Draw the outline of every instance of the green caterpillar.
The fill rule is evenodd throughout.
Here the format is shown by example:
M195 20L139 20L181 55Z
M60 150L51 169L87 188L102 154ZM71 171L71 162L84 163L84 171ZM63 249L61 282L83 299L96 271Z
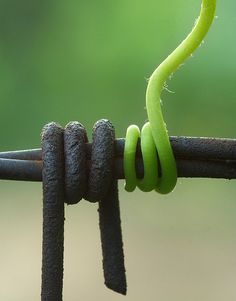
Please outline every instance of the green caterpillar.
M194 51L202 42L212 23L215 15L216 5L216 0L202 0L200 15L194 27L188 36L182 42L157 68L150 77L146 92L146 105L149 122L145 123L140 133L139 128L134 125L128 126L124 151L124 170L126 182L125 189L130 192L134 190L137 186L143 191L150 191L154 189L159 193L166 194L173 190L177 181L177 172L175 160L162 114L160 96L166 81L176 70ZM135 156L137 144L139 138L141 138L141 148L144 165L144 179L137 179L135 168ZM162 170L159 174L157 169L158 163L158 159Z

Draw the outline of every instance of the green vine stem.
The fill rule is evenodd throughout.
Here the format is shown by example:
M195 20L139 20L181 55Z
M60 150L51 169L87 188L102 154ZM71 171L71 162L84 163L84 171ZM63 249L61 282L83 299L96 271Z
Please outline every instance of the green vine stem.
M177 69L194 51L202 42L212 23L215 15L216 4L216 0L202 0L200 15L195 25L190 33L182 42L157 68L150 77L146 92L146 105L149 122L144 125L141 132L137 126L133 125L129 126L127 130L124 154L124 168L126 183L124 188L128 191L133 191L137 186L144 191L150 191L154 189L160 193L165 194L171 192L175 187L177 180L177 172L175 160L169 140L167 129L163 119L161 107L161 93L166 81ZM141 135L141 147L144 164L144 179L137 179L135 169L135 157L137 142ZM158 158L161 169L159 173L157 169L157 158L156 151L158 154Z

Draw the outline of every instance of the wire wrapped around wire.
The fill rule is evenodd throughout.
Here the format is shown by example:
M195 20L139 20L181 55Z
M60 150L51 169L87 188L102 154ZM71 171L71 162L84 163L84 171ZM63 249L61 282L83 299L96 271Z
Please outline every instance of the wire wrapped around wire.
M53 122L46 125L42 132L42 155L43 167L42 171L43 189L43 235L42 280L41 301L62 301L63 276L64 224L64 202L69 205L76 204L83 198L93 203L98 202L99 223L103 260L103 266L104 278L106 286L114 291L125 295L127 288L120 214L118 188L118 179L115 178L114 171L115 147L115 130L112 124L107 120L103 119L96 122L93 128L93 136L90 155L90 164L88 165L88 161L86 149L87 136L86 131L82 124L74 121L69 123L64 129L59 125Z

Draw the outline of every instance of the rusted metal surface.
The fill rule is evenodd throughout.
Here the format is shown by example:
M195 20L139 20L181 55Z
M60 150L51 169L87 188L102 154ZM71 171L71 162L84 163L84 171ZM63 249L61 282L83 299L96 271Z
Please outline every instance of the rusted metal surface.
M0 158L5 159L12 159L25 160L29 160L35 161L33 160L40 161L42 160L42 150L38 148L39 149L22 150L14 151L10 151L0 152Z
M86 160L86 148L87 136L86 131L82 124L75 122L69 122L65 128L64 133L64 147L65 169L65 188L66 200L67 204L75 204L79 202L84 196L86 192L87 183Z
M6 159L0 158L0 179L8 180L29 181L42 181L42 161L34 160L28 160L10 159Z
M123 138L115 140L114 129L110 122L106 120L101 120L94 125L92 143L87 143L87 137L86 132L82 125L76 122L69 123L65 129L54 123L50 123L44 127L42 135L42 149L35 149L0 153L0 179L27 181L43 181L43 245L42 268L42 282L41 301L62 301L63 277L64 220L64 203L75 204L82 198L86 199L92 202L98 202L99 222L102 248L105 285L115 291L126 295L126 281L118 191L118 179L124 179L123 156L125 142ZM169 137L176 161L178 177L191 177L236 179L236 139L230 139L181 137ZM140 143L138 143L136 155L136 172L138 178L142 178L144 170Z
M114 166L113 162L115 157L115 130L111 123L107 120L101 120L96 122L93 128L93 137L91 157L91 162L89 170L88 185L88 193L87 191L86 199L93 202L97 200L98 202L99 222L103 260L103 268L105 284L107 287L121 294L125 295L127 290L126 278L124 260L123 244L122 235L120 214L118 188L118 181L114 177Z
M64 243L64 204L65 200L64 187L64 172L63 143L63 129L58 125L54 123L50 123L43 128L42 135L43 163L43 232L42 255L42 276L41 297L41 301L62 301L63 277L63 265Z
M203 138L185 137L170 137L171 143L176 160L178 173L178 177L191 177L236 179L236 139ZM34 149L30 150L7 152L0 152L0 179L30 181L42 181L42 153L41 149ZM125 139L117 139L115 143L115 177L118 179L124 179L123 162L123 152ZM143 171L140 146L138 144L137 153L136 168L138 177L142 179ZM91 148L91 143L86 143L87 165L90 166Z
M42 155L43 167L42 171L43 189L43 245L42 268L42 291L41 293L42 301L58 301L62 300L63 275L63 251L64 229L64 203L73 204L82 197L91 202L98 202L99 222L101 242L103 258L103 267L105 283L107 287L121 294L126 294L126 279L119 204L118 187L118 181L114 176L115 142L115 133L114 128L108 120L99 120L93 128L93 136L90 165L86 166L86 132L84 128L76 122L72 122L67 125L65 129L54 123L51 123L45 126L42 132ZM78 172L86 177L82 180L78 177ZM82 156L83 160L79 160L78 155ZM13 159L17 162L26 160ZM84 141L77 142L80 137ZM35 161L30 160L31 164L33 165ZM26 152L23 152L23 157L25 158ZM74 167L74 160L77 160ZM71 181L72 185L67 182ZM78 193L74 191L78 189Z

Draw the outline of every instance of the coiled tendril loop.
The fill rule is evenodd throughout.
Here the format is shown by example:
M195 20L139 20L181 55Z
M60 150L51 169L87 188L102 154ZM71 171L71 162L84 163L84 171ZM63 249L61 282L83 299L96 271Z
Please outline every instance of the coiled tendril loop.
M182 42L157 68L150 77L146 92L146 106L149 121L143 127L140 136L140 131L138 127L134 125L129 126L127 130L125 147L124 152L124 169L126 182L125 189L131 192L138 186L143 191L150 191L154 189L160 193L165 194L171 192L175 187L177 180L177 170L175 160L162 114L160 96L166 81L177 69L194 51L202 42L211 25L215 15L216 0L202 0L200 15L195 25L189 35ZM144 165L144 178L140 180L136 178L135 163L136 146L139 138L141 139L141 147ZM160 173L157 169L158 165L157 156L161 167Z

